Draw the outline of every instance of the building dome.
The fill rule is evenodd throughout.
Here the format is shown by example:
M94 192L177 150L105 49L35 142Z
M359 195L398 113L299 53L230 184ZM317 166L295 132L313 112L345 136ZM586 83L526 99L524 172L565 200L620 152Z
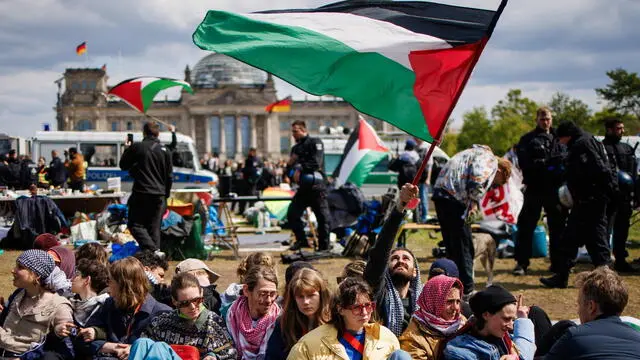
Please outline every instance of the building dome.
M267 76L265 72L244 63L222 54L214 53L201 59L195 66L193 70L192 85L198 88L216 88L228 85L239 85L243 87L250 87L263 86L266 82Z

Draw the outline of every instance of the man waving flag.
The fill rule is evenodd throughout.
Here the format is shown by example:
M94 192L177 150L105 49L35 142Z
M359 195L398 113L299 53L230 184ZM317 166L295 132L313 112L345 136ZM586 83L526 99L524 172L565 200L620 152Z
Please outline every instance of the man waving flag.
M241 15L224 11L210 10L193 35L194 43L203 49L222 53L269 72L311 94L337 96L346 100L361 112L389 123L411 134L430 142L439 136L507 1L503 0L497 11L484 10L417 1L396 1L340 2L313 9L271 11Z

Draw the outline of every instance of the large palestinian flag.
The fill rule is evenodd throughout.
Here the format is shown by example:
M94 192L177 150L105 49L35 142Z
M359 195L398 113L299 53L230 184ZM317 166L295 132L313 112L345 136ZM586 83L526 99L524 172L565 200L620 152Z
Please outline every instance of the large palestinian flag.
M442 130L507 1L503 0L497 11L482 10L420 1L377 1L357 2L345 1L313 9L272 11L241 15L224 11L210 10L193 35L194 43L203 49L222 53L269 72L311 94L340 96L361 112L382 120L424 140L432 141Z
M359 187L363 184L372 169L383 159L388 155L389 150L380 139L372 126L364 119L360 117L359 123L351 134L345 147L341 160L333 175L338 187L349 182Z

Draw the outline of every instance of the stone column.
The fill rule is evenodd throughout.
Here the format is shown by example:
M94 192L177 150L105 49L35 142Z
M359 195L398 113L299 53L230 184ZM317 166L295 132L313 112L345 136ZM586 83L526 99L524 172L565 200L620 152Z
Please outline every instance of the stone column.
M219 115L220 121L220 154L224 154L224 155L226 159L232 158L232 153L231 155L226 153L226 143L225 124L225 120L224 116L221 114Z
M205 136L205 141L206 147L205 153L207 153L211 152L211 145L212 147L211 140L211 116L207 116L204 120L205 124L205 131L206 135Z
M251 134L250 147L256 148L257 146L257 125L256 116L257 115L253 114L249 116L251 117L250 118ZM258 149L259 153L263 151L263 149Z
M240 125L240 117L236 112L235 119L235 128L236 142L235 157L237 158L241 158L243 154L242 153L242 137Z

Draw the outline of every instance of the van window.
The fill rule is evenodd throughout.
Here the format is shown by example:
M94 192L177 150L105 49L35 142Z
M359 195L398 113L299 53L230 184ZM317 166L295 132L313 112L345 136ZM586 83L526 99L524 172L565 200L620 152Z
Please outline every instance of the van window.
M69 149L71 147L75 147L76 145L75 143L71 143L67 142L65 143L41 142L39 148L39 154L33 154L35 159L38 155L44 157L47 163L52 161L51 152L55 149L58 153L58 157L63 161L65 160L64 151Z
M80 150L89 166L96 167L116 167L118 163L117 144L80 144Z
M324 160L324 162L325 174L329 175L333 174L339 163L341 159L342 155L343 154L329 154L325 153Z

